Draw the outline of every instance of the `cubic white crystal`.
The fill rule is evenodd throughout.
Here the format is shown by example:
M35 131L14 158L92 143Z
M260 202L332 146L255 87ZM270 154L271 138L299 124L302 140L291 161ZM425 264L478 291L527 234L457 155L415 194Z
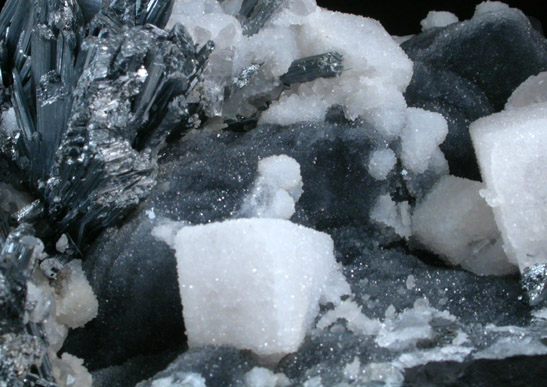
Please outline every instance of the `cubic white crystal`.
M508 100L505 107L506 110L522 107L538 103L547 103L547 72L542 72L535 76L531 76L516 89L514 91Z
M458 17L454 14L450 12L442 11L429 11L425 19L423 19L420 23L422 27L422 32L432 28L439 27L445 27L451 24L456 23L459 21Z
M515 266L509 262L503 250L503 243L491 209L478 192L484 187L482 183L451 176L443 176L436 184L422 202L416 206L412 219L413 233L428 249L438 254L452 265L460 265L465 269L479 275L503 275L515 271Z
M471 125L470 130L483 180L486 184L486 188L482 193L488 203L493 209L496 221L504 240L504 249L511 261L518 264L521 270L533 265L547 262L547 104L537 104L502 112L480 119Z
M231 345L238 348L251 350L268 361L276 361L283 355L297 350L318 311L320 300L331 284L340 278L339 267L333 255L333 241L328 235L279 219L238 219L198 226L184 227L179 231L174 241L184 318L190 346L212 345Z
M414 172L419 173L425 172L431 163L435 160L442 160L446 163L444 156L438 146L444 141L448 132L448 126L446 120L441 114L427 111L417 108L408 108L407 113L407 122L401 134L402 152L401 158L403 162L404 167Z
M377 180L385 180L387 176L392 170L396 164L397 160L395 153L390 149L382 149L373 152L370 158L368 165L368 170L369 174Z

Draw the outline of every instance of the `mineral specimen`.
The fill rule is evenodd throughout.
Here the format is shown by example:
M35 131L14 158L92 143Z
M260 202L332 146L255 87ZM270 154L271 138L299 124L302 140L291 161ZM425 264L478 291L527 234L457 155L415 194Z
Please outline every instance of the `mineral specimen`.
M444 11L423 12L422 33L393 38L373 19L329 11L308 0L7 0L0 17L0 386L190 386L544 385L547 327L546 100L547 43L538 20L500 2L482 2L468 21Z

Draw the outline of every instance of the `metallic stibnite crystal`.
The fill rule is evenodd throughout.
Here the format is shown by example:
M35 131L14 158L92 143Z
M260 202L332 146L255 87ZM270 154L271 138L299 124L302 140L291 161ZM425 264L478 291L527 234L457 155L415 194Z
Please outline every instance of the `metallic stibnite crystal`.
M343 70L343 56L335 51L308 57L296 60L292 63L287 73L281 76L281 80L284 84L289 85L296 83L300 83L309 82L319 78L331 78L339 76Z
M68 232L78 245L103 228L115 223L123 217L146 196L155 183L155 156L171 132L182 132L195 124L193 118L200 108L200 103L187 103L188 97L194 92L214 45L211 41L198 50L184 27L176 24L170 32L156 27L166 25L173 1L113 0L102 4L101 10L97 1L57 0L37 0L33 2L9 2L0 15L0 33L6 43L7 62L2 61L2 71L12 75L10 81L18 129L17 134L7 134L6 151L24 173L30 186L40 193L47 216L58 233ZM18 220L25 221L36 211L28 207ZM84 24L92 16L87 29Z
M29 278L32 272L37 255L41 253L43 246L42 242L33 236L33 228L27 224L22 224L18 228L11 232L4 242L3 247L0 253L0 335L12 332L20 332L24 326L24 317L26 294L27 290L26 285Z
M7 383L6 386L20 387L29 386L26 382L26 377L30 372L32 367L41 364L45 351L45 347L42 341L38 337L23 333L19 334L9 333L0 336L0 380Z
M534 306L538 305L547 300L547 264L538 264L533 266L532 266L525 269L522 275L521 282L528 295L530 305Z
M111 0L109 5L102 11L116 19L123 24L131 26L139 25L152 24L162 28L166 25L171 12L174 0Z
M252 12L259 0L243 0L239 13L239 15L243 17L244 18L248 18L251 14Z
M252 10L247 18L242 22L243 32L244 35L249 36L256 34L280 7L283 3L284 0L258 0L252 8ZM242 8L243 12L248 12L247 9L250 5L243 4ZM243 9L245 5L246 9Z

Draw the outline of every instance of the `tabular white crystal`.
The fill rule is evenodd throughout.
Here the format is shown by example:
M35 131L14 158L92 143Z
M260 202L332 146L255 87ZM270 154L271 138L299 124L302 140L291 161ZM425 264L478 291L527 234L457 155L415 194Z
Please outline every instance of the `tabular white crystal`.
M368 170L369 174L377 180L385 180L388 174L391 172L397 161L395 153L390 149L381 149L373 152L370 158L368 165Z
M415 287L416 283L416 280L414 276L413 275L409 275L405 283L407 290L411 290Z
M397 203L393 201L389 194L379 196L377 201L371 212L370 217L374 222L392 228L396 233L402 237L408 238L411 234L411 220L410 207L407 201Z
M300 166L297 161L292 158L285 155L272 156L259 161L258 166L258 176L249 195L245 198L241 212L243 216L266 218L271 218L290 219L295 211L295 205L303 191L303 185L300 170Z
M415 208L412 221L413 227L413 235L430 250L438 254L452 265L460 265L467 270L479 275L503 275L513 272L516 268L508 260L503 250L503 243L491 209L478 192L484 187L482 183L451 176L443 176L436 184L422 202Z
M260 367L256 367L244 375L244 382L246 387L284 387L290 385L290 381L285 375L281 373L275 374L268 369Z
M419 299L414 302L413 308L407 309L392 319L387 319L382 325L375 340L379 346L388 348L394 350L398 350L413 346L420 340L432 338L434 333L430 323L434 318L440 318L445 320L454 321L455 317L451 315L446 311L440 311L431 307L426 299Z
M178 372L173 375L163 378L157 379L152 382L151 387L206 387L206 381L200 374L194 373L178 373Z
M503 238L505 251L511 261L518 264L521 270L533 265L547 262L547 104L536 104L530 106L494 114L474 122L470 128L472 138L486 188L481 194L493 209L496 221Z
M547 347L537 340L531 337L515 336L511 337L503 337L499 339L491 346L475 354L475 358L480 359L501 359L516 356L526 356L543 355L547 354Z
M422 27L422 32L432 28L439 27L445 27L451 24L456 23L459 21L458 17L454 14L450 12L442 11L429 11L425 19L423 19L420 23Z
M89 283L86 278L82 268L82 262L79 260L74 260L65 265L61 274L61 283L60 290L56 295L56 315L57 321L71 328L76 328L81 327L98 315L98 302Z
M68 238L66 234L62 234L61 236L56 243L55 247L58 252L63 253L65 252L68 246Z
M2 121L1 123L2 131L6 132L7 134L14 135L19 129L16 116L15 109L12 107L6 111L2 113Z
M354 380L356 380L359 376L361 372L361 365L360 361L358 357L355 357L353 361L345 366L343 371L343 375L345 379Z
M514 91L508 101L505 107L506 110L522 107L538 103L547 103L547 72L542 72L535 76L531 76Z
M339 319L345 319L347 322L347 327L356 334L367 335L372 335L378 332L380 325L379 321L368 317L361 311L361 307L354 301L350 300L345 300L333 309L324 314L318 322L316 326L317 329L324 329L335 323Z
M250 349L267 361L276 361L283 355L297 350L318 311L320 298L328 289L331 280L340 278L339 267L334 258L332 239L326 234L279 219L240 219L182 228L175 238L175 248L184 319L190 346L212 345L231 345L241 349Z
M401 134L402 152L401 158L403 162L404 167L414 172L419 173L425 172L430 164L436 160L443 160L446 165L444 155L439 147L446 137L448 133L448 126L446 120L441 114L427 111L417 108L408 108L407 113L407 122Z
M28 204L32 202L32 197L24 193L17 190L10 184L0 182L0 209L6 213L11 214L16 212Z

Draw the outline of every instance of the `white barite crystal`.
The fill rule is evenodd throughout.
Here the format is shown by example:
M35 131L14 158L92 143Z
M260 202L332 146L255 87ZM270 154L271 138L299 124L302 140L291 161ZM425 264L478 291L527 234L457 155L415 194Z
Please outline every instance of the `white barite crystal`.
M83 365L83 360L72 355L64 353L60 359L54 357L52 360L52 365L53 375L57 384L63 387L92 387L92 376Z
M321 330L326 328L337 322L339 318L346 320L348 329L357 334L366 335L375 335L380 327L380 323L378 320L367 317L362 311L360 306L354 301L349 299L342 302L332 310L331 310L324 314L318 322L316 328Z
M179 22L183 24L198 44L204 44L209 38L214 41L217 48L210 58L207 71L219 80L237 78L241 71L253 64L261 64L262 79L271 80L252 87L263 92L274 87L280 76L286 73L293 60L334 51L343 55L344 72L338 78L320 79L290 88L262 114L260 122L266 123L289 124L304 121L323 120L329 107L335 105L342 106L347 117L353 119L361 117L373 123L378 130L389 136L397 136L405 122L406 103L402 94L412 78L412 63L400 47L377 21L359 16L338 13L318 8L314 0L287 0L259 32L249 37L243 35L240 23L233 15L238 4L222 6L215 0L177 0L167 27ZM221 81L218 88L220 100L224 92ZM220 56L229 60L221 60Z
M542 72L535 76L531 76L516 89L514 91L505 106L506 110L523 107L538 103L547 103L547 72Z
M46 278L40 270L35 270L31 281L27 282L27 291L26 308L29 312L28 319L33 322L40 323L48 345L47 350L51 362L52 370L57 385L65 387L92 387L91 376L83 365L83 361L67 353L63 354L61 358L57 358L57 352L61 349L69 331L68 327L75 328L84 326L87 322L96 317L98 310L98 302L84 274L81 260L73 260L65 265L55 280Z
M406 348L415 346L419 340L432 339L434 334L433 328L431 327L430 323L434 318L438 318L449 321L455 321L455 317L451 315L448 311L440 311L430 306L426 299L419 299L414 302L413 308L407 309L397 315L393 318L387 318L382 324L375 340L378 345L393 350L401 350Z
M387 176L393 169L397 161L395 153L390 149L381 149L373 152L370 158L368 165L368 170L369 174L377 180L385 180Z
M476 353L474 357L477 359L501 359L516 356L526 356L543 355L547 354L547 347L538 340L532 337L521 335L523 336L516 336L502 337L489 347Z
M347 364L344 368L343 373L344 378L348 380L353 381L358 379L361 371L361 365L360 361L358 357L355 357L353 361L352 362Z
M12 106L11 108L1 114L1 123L2 131L8 134L13 135L19 130L15 110Z
M438 254L452 265L460 265L465 269L479 275L504 275L515 271L516 267L509 262L503 250L503 243L491 209L478 192L484 187L482 183L451 176L443 176L435 185L422 202L417 205L413 213L412 224L414 236L430 250Z
M506 4L502 2L496 1L484 1L482 2L476 6L474 15L472 16L475 17L484 14L494 12L503 11L509 9L510 7Z
M353 384L350 385L374 385L378 384L395 387L396 386L401 386L404 380L402 370L388 363L368 363L363 368L357 356L353 361L347 364L343 371L344 379Z
M275 362L288 353L296 351L302 342L318 311L321 298L327 294L332 295L329 287L333 284L338 288L341 274L339 265L334 258L333 241L328 235L281 219L255 219L241 219L181 228L174 241L184 319L190 346L215 345L231 345L237 348L251 350L267 361ZM171 238L164 228L154 230L154 235L161 238L165 233L167 242ZM349 293L349 284L344 289Z
M448 132L448 126L446 120L441 114L427 111L417 108L409 108L407 111L407 122L401 134L402 153L401 157L404 167L413 172L422 173L426 171L430 165L441 159L447 170L447 164L443 153L438 147L445 139Z
M392 37L396 43L400 45L405 42L409 40L415 36L416 35L412 35L398 36L392 35Z
M258 164L258 175L250 192L244 200L241 211L241 215L247 217L270 218L290 219L295 211L295 204L299 199L303 191L303 185L300 170L300 166L296 160L285 155L273 156L260 160Z
M435 347L429 350L418 350L401 354L392 364L401 368L402 369L407 368L411 368L433 362L446 362L451 361L461 363L474 351L474 347L455 345L446 345L441 347Z
M496 222L503 238L505 252L511 261L518 264L521 271L533 265L547 262L547 104L536 104L530 106L497 113L474 122L470 128L471 136L486 187L481 193L493 210Z
M12 214L18 211L32 201L32 197L31 197L25 193L21 192L16 189L10 184L0 182L0 209L7 214Z
M451 24L459 22L458 17L454 14L450 12L444 11L429 11L425 19L423 19L420 23L422 27L422 32L433 28L440 27L445 27Z
M97 316L98 312L98 302L92 289L84 274L82 267L82 262L79 260L73 260L64 266L60 279L61 282L60 289L56 294L56 315L57 321L71 328L77 328L83 326Z
M408 290L412 290L416 285L416 279L412 274L408 276L406 282L405 281L406 289Z
M410 206L407 201L396 203L388 193L383 195L380 195L376 203L372 209L370 215L371 220L378 224L392 229L400 236L406 238L410 237L411 233L411 219Z
M68 246L68 238L66 234L62 234L61 236L56 243L55 247L58 252L63 253L65 252Z
M151 387L206 387L206 381L200 374L194 373L179 373L177 372L170 376L154 380L151 385Z
M245 387L283 387L288 386L291 384L289 379L287 378L285 374L281 373L274 374L273 372L268 369L260 367L254 367L251 371L247 372L244 376Z

